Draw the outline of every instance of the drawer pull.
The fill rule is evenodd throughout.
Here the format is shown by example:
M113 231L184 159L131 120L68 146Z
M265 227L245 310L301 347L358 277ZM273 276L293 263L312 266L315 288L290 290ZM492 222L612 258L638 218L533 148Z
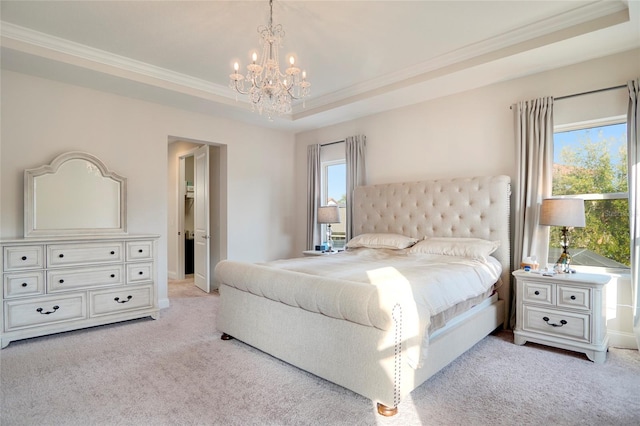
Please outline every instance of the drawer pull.
M115 274L111 274L110 276L111 278L115 278Z
M120 301L120 299L119 297L115 297L114 300L115 301L118 303L122 303L120 304L126 303L131 300L133 296L131 295L130 294L127 298L127 300Z
M23 256L22 255L21 260L26 261L27 260L27 256Z
M574 295L573 295L569 298L572 300L576 300L576 296Z
M115 255L115 251L110 251L111 256L112 255Z
M139 275L143 275L144 272L143 271L139 271L138 275L139 273Z
M543 319L547 324L552 326L555 327L562 327L562 326L567 324L567 322L566 320L562 320L561 319L560 324L549 323L549 318L545 316Z
M60 255L59 253L59 258L63 258L64 256L65 255L61 253Z
M51 311L43 312L43 308L37 308L36 311L41 314L46 315L52 314L52 313L56 312L59 308L58 304L52 307L53 311Z
M28 284L25 282L20 285L23 287L27 287Z
M64 283L64 279L60 279L59 282L60 284Z
M540 292L536 290L534 293L536 296L540 294Z
M141 249L138 250L139 253L143 253L143 250Z

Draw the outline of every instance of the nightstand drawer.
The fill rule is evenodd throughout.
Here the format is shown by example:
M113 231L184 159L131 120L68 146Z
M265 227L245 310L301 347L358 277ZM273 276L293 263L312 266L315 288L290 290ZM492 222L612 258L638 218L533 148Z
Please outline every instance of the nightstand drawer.
M580 288L558 285L558 293L557 306L576 309L589 310L591 309L591 291L587 288Z
M530 331L574 340L582 342L590 343L590 315L577 313L572 313L549 309L535 307L523 305L523 321L522 329L526 331Z
M554 296L555 296L554 285L550 283L545 283L525 281L523 283L523 302L531 302L541 304L553 305L555 303Z

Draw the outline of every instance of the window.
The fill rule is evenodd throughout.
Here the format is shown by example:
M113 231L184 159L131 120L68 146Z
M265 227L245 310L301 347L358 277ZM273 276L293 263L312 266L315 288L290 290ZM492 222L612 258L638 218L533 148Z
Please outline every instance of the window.
M587 124L556 127L554 135L553 196L565 196L585 199L585 228L573 228L570 234L569 249L573 265L584 265L609 268L630 268L630 237L628 199L626 125L623 117L605 121L591 122ZM549 257L549 263L554 263L561 253L561 227L551 227Z
M342 160L330 161L322 163L322 205L328 205L335 204L339 206L341 222L332 225L332 237L335 249L344 249L346 234L346 163L343 158Z

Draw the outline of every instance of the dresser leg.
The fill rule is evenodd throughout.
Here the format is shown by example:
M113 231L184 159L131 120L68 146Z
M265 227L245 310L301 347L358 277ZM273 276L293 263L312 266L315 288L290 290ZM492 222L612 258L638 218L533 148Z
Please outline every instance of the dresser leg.
M587 351L585 352L589 360L593 361L594 363L601 364L605 362L606 358L606 351Z

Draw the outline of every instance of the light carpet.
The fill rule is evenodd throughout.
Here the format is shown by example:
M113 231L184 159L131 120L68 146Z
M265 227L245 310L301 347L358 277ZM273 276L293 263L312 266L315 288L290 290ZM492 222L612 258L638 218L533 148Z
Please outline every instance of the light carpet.
M375 414L375 406L370 400L289 365L238 341L222 341L214 323L220 296L201 292L188 281L169 283L171 307L162 311L159 320L144 319L15 342L0 352L1 425L410 425L640 425L640 357L636 350L611 349L604 364L598 365L588 361L584 355L533 344L515 346L511 331L502 331L486 338L402 400L396 417L385 418Z

